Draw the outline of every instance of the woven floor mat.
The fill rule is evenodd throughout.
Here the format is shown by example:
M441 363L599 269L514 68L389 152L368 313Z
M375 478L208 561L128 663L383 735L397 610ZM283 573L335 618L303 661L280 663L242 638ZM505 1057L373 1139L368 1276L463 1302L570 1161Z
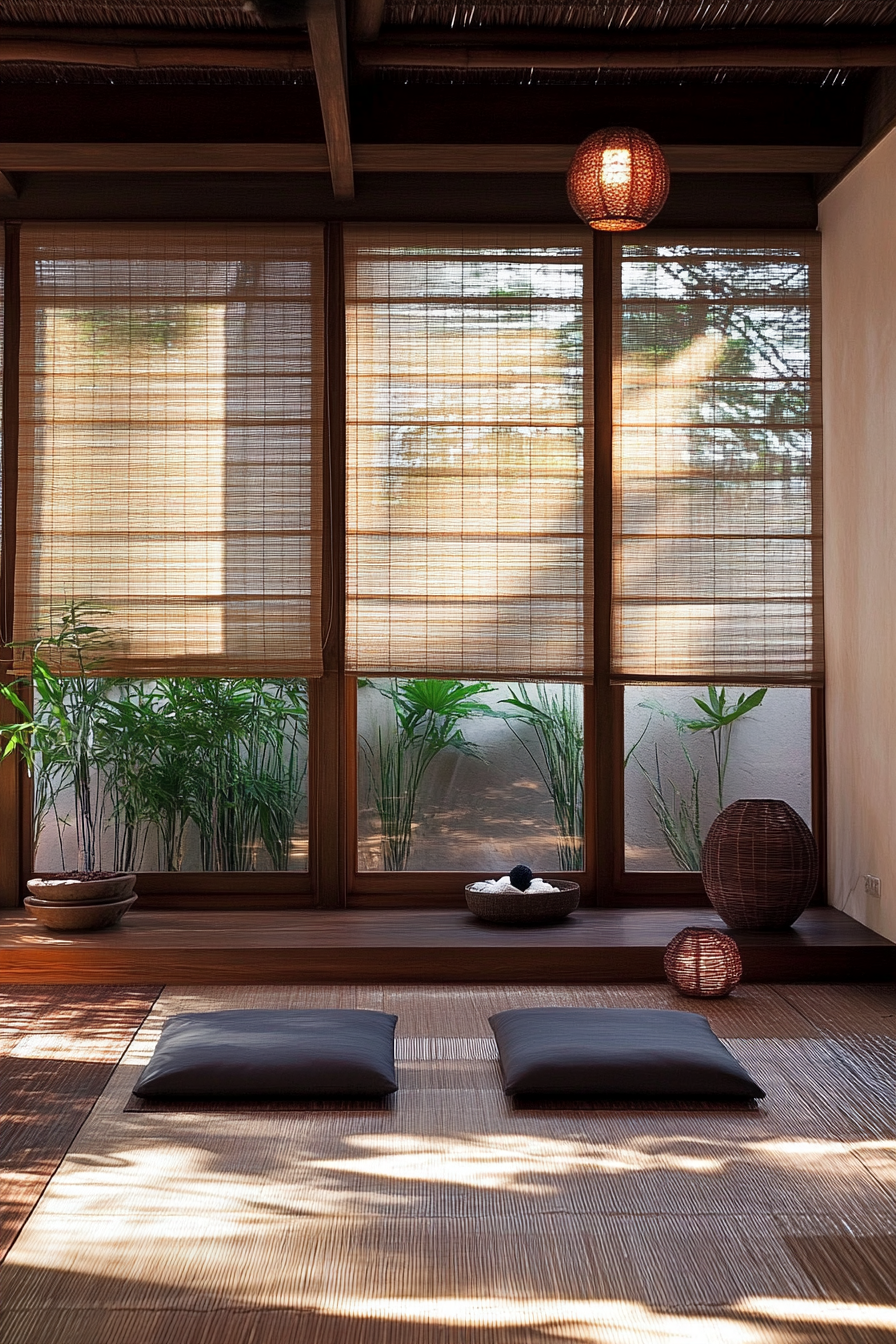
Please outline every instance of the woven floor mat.
M0 1334L16 1344L559 1344L716 1344L880 1344L896 1335L896 1061L887 1029L887 990L865 998L845 989L843 1022L837 1022L837 987L796 1008L769 986L753 986L707 1013L715 1030L769 1094L760 1104L622 1099L607 1103L518 1104L503 1094L488 1014L509 1006L597 1006L590 987L377 987L271 987L176 987L164 992L119 1063L13 1248L0 1275ZM365 1006L399 1012L396 1061L402 1089L383 1103L324 1101L157 1110L129 1101L166 1018L178 1011L247 1007ZM693 1011L652 986L613 986L611 1006L667 1006ZM873 1006L867 1041L856 1027L862 1005Z

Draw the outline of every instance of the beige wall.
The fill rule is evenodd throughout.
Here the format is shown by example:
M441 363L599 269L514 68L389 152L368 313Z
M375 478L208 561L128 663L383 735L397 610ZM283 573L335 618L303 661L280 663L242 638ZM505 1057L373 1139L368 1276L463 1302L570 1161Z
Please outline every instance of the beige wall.
M891 939L896 939L896 135L894 131L824 200L819 214L823 240L823 343L825 486L825 555L828 747L829 900ZM883 887L881 900L864 895L865 873L879 875Z

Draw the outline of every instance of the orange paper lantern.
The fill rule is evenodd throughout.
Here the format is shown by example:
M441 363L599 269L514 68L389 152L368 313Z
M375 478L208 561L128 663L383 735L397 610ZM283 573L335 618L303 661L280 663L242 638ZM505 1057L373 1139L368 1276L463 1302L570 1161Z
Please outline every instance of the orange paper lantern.
M610 127L592 134L577 149L568 170L566 182L569 200L576 213L592 228L603 231L629 231L643 228L655 217L666 201L670 182L669 170L659 145L646 133L632 127Z

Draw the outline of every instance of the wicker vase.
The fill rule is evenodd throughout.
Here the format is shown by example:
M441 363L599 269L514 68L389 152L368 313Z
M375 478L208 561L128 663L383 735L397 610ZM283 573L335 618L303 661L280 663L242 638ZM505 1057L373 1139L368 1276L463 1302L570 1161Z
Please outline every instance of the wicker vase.
M811 901L818 881L818 852L813 835L802 819L785 801L772 799L737 800L722 811L711 826L704 842L701 868L708 898L729 927L739 929L778 929L790 926Z
M664 955L664 970L668 980L681 994L689 997L712 998L727 996L742 978L742 963L738 948L733 939L717 930L703 927L685 927L669 942Z

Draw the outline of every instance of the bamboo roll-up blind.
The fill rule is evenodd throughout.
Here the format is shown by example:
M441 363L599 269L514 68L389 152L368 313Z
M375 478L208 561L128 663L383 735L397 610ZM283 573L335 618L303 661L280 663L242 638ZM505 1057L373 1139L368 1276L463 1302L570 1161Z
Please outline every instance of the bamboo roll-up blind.
M346 229L347 382L347 561L346 664L349 671L364 674L587 680L592 674L592 470L590 238L584 230L474 229L455 228L392 230L355 227Z
M323 323L321 233L312 228L34 225L22 229L21 407L14 638L26 642L58 628L59 613L72 602L94 612L91 622L112 633L100 671L120 675L316 675L322 671L320 622ZM55 656L62 670L74 670L69 660Z
M614 312L614 558L611 667L614 681L635 683L731 682L756 685L819 684L823 676L818 240L814 234L696 236L618 239Z

